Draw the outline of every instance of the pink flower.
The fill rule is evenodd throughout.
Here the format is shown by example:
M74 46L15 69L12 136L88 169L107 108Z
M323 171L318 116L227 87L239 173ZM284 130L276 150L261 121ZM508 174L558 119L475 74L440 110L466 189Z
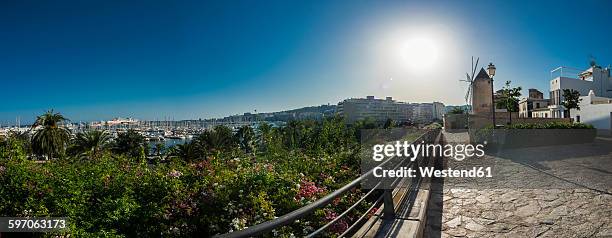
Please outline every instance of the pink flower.
M349 226L345 219L343 217L331 225L329 231L333 233L340 234L347 230ZM337 218L338 214L332 210L326 209L325 212L325 219L328 223L329 222Z
M324 191L324 189L320 188L317 187L314 182L309 182L303 179L300 183L299 191L295 198L297 201L301 201L303 199L309 199L315 197L315 195Z
M167 176L175 178L177 178L183 175L182 172L178 171L173 169L172 171L167 174Z

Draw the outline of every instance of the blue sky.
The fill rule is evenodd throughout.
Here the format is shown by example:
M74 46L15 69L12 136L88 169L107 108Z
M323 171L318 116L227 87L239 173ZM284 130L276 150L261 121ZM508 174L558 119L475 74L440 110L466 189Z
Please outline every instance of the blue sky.
M0 117L1 124L13 123L17 115L25 122L32 121L35 116L51 108L63 113L73 121L109 119L116 116L146 119L191 119L217 117L252 111L276 111L312 105L335 103L349 97L390 96L403 101L418 102L442 101L446 104L463 104L466 85L458 81L470 67L470 56L479 56L483 65L491 61L497 65L496 88L508 80L525 88L538 88L547 95L550 70L560 65L587 68L589 55L595 56L601 65L612 64L612 2L607 1L341 1L14 1L0 1L0 86L1 90ZM405 44L415 37L423 38L437 52L428 70L414 72L406 60Z

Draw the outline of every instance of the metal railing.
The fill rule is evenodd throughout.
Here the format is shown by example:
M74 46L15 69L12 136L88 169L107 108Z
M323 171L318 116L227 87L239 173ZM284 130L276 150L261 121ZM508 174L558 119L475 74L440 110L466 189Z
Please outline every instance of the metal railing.
M558 77L562 77L578 79L580 74L585 70L571 67L564 66L560 66L550 71L550 80L554 79Z
M366 173L335 191L314 202L275 219L252 226L245 229L215 236L216 237L230 238L241 237L250 237L264 234L272 231L277 228L288 225L301 218L313 213L317 210L331 203L337 198L341 197L347 192L356 187L365 179L372 176L374 169L371 169ZM382 191L382 193L366 211L349 227L338 237L344 237L354 232L365 220L373 209L379 205L382 201L384 205L383 213L383 218L395 218L395 213L392 194L392 189L380 189L381 181L365 194L356 202L341 214L305 237L314 237L320 234L344 217L346 216L360 204L377 191ZM433 141L441 130L437 129L428 131L414 141ZM404 159L393 168L395 169L406 162L410 165L414 163L408 159ZM381 167L396 157L392 157L377 165ZM391 187L395 187L402 179L396 178L392 183Z

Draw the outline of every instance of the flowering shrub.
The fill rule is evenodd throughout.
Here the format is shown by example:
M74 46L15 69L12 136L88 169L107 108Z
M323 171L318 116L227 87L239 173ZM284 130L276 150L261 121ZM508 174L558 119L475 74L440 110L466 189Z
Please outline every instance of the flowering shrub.
M313 198L316 198L316 195L321 193L325 191L323 190L325 189L317 187L314 182L309 182L305 180L303 180L300 182L298 194L295 196L295 200L300 201L307 199L309 200Z
M20 145L0 148L0 212L0 216L49 216L69 218L69 231L43 234L49 236L70 234L75 237L174 237L209 236L238 230L282 216L324 196L337 189L359 176L359 160L356 155L357 139L353 128L347 128L343 122L334 119L312 124L292 124L284 128L269 128L261 133L257 153L235 147L216 150L186 160L178 156L170 157L164 162L150 163L145 160L107 151L95 160L71 158L52 160L42 163L24 159L22 154L9 149ZM332 220L339 214L358 200L363 193L360 189L355 189L331 204L292 224L275 230L265 236L304 236ZM364 203L327 230L324 236L334 236L346 230L349 224L361 215L357 213L372 204Z

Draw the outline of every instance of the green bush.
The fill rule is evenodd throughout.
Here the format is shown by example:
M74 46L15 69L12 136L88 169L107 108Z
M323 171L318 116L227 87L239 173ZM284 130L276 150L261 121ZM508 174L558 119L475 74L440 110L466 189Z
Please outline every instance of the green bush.
M210 136L207 144L197 140L190 146L206 145L194 150L198 155L188 159L180 157L181 153L168 156L166 160L152 164L140 158L142 154L138 150L106 151L96 158L71 157L40 162L25 159L22 144L0 143L0 216L11 217L38 216L68 217L70 231L42 234L48 236L68 234L78 237L175 237L210 236L237 230L281 216L314 201L339 188L359 176L358 139L355 132L359 128L347 127L341 119L333 118L320 122L295 122L285 127L265 129L267 134L260 132L258 142L261 152L244 151L233 143L215 143L221 141ZM267 235L291 236L303 236L326 223L357 201L364 193L356 188L353 192L307 217ZM349 224L360 216L358 212L372 204L366 201L345 219L332 227L325 236L334 236L346 229Z

